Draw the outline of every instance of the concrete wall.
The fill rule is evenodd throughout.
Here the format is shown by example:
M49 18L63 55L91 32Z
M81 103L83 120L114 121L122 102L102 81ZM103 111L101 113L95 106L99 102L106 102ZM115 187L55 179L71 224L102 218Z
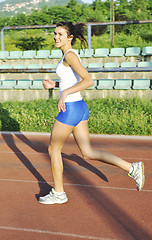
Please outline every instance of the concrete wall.
M46 99L46 100L50 98L57 99L59 95L59 94L58 90L27 90L18 90L12 89L10 90L0 90L0 102L11 101L29 101L41 99ZM152 91L151 89L145 90L131 90L133 89L127 90L98 90L95 89L91 90L85 90L81 92L81 95L87 99L104 98L109 97L113 97L117 98L124 97L130 98L135 97L145 98L148 99L152 99Z

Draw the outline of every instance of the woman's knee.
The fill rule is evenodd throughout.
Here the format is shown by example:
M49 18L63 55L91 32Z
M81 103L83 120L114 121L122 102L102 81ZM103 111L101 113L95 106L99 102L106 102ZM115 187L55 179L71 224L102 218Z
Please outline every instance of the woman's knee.
M60 153L61 153L61 148L55 146L51 144L48 146L48 151L49 155L53 155L56 154L56 155Z
M93 157L93 153L92 149L88 149L90 150L82 150L81 153L83 157L85 160L92 159Z

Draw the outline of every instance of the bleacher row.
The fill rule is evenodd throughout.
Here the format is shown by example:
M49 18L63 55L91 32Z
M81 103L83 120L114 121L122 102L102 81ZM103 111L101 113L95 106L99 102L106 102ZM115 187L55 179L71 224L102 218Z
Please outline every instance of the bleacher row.
M132 89L134 90L141 89L145 90L151 88L152 90L152 87L150 79L133 79L135 80L129 79L102 79L96 80L95 78L94 83L94 85L87 89L95 89L102 90L106 89L106 90L110 89L114 89L125 90ZM44 89L43 86L42 81L45 79L37 79L33 80L27 79L22 79L18 80L12 79L6 79L8 80L0 81L0 89L40 89ZM54 81L59 81L56 79L54 79ZM59 88L54 88L57 89Z
M100 70L100 69L104 68L120 68L118 67L127 68L132 68L139 67L137 68L146 67L152 67L152 62L144 61L143 63L143 61L136 64L136 62L122 62L119 66L119 63L117 62L107 62L103 64L101 63L89 63L87 64L83 63L83 66L89 69L96 68ZM34 64L29 64L28 66L25 64L13 64L15 65L9 64L0 64L0 69L54 69L56 68L56 64L50 63L51 64L47 63L42 65L33 63Z
M0 73L11 73L11 70L21 70L19 73L19 78L15 78L15 76L11 75L6 79L0 78L0 90L7 89L43 89L42 79L34 79L38 77L30 78L27 74L27 76L22 76L22 70L37 70L43 69L46 73L48 69L52 69L52 72L55 72L56 64L52 63L51 59L59 59L63 56L61 50L41 50L37 51L33 50L23 51L10 51L12 52L4 51L0 51ZM144 77L139 77L139 75L134 78L129 76L123 78L122 76L103 76L104 80L99 76L93 76L94 80L94 86L88 89L95 89L100 90L107 89L118 89L122 90L133 89L141 89L145 90L148 89L152 89L152 81L150 75L144 75ZM99 59L108 57L109 59L112 57L127 57L152 56L152 47L143 47L142 49L138 47L132 47L128 48L111 48L110 52L108 48L91 49L79 50L81 51L76 50L81 58L89 58L93 59L97 58ZM91 73L91 69L95 69L99 72L107 69L108 71L112 68L119 72L121 70L117 68L122 68L123 71L128 68L135 70L134 68L150 68L150 73L151 75L152 61L133 61L111 62L107 62L103 63L102 61L98 62L91 60L91 62L83 63L84 67L86 67ZM25 62L26 59L32 59L30 60L38 59L42 59L41 64L32 62ZM50 63L45 63L45 59L50 59ZM42 78L44 76L41 76L38 78ZM12 60L18 60L17 62ZM58 79L54 79L55 81Z
M110 52L108 48L105 48L91 49L77 50L76 48L76 50L81 58L88 58L92 57L96 58L107 57L107 56L112 57L120 57L124 56L128 57L135 56L152 56L152 47L148 46L149 47L143 47L142 49L139 47L129 47L125 49L126 48L111 48ZM0 60L4 60L6 59L10 60L13 59L47 59L45 58L53 59L57 59L62 57L62 53L61 50L56 49L56 50L49 51L51 50L42 50L34 51L36 50L18 51L0 51Z

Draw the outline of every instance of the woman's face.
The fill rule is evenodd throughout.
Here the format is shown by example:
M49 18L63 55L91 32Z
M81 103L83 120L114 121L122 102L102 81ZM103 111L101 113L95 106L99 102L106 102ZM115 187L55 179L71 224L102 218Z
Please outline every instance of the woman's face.
M67 31L65 28L58 26L60 27L56 27L54 34L55 47L60 48L62 48L66 45L70 43L71 45L71 39L69 36L68 38Z

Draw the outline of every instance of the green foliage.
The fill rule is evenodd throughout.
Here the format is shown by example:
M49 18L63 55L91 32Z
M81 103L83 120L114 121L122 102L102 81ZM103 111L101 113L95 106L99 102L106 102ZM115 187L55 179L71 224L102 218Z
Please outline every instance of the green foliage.
M24 51L25 50L37 50L42 49L42 48L47 46L47 44L44 44L44 43L46 39L40 36L41 37L23 37L19 39L17 43L15 43L16 47L20 47L18 48Z
M49 3L38 10L33 10L32 14L26 14L20 13L12 17L2 18L0 20L0 27L8 26L27 25L36 25L55 24L60 21L85 22L105 22L110 21L110 1L94 0L92 4L82 4L82 1L78 1L72 0L68 1L61 1L57 0L58 6L52 6L56 1L48 1L53 3L50 6ZM140 46L140 47L152 45L152 24L147 24L115 25L115 43L114 47L119 47ZM114 1L115 9L115 21L141 20L152 19L152 0L117 0ZM92 45L94 49L100 47L111 47L110 33L109 26L92 26ZM25 30L19 31L12 30L15 31L14 35L11 34L11 31L5 31L5 49L9 51L17 50L19 45L15 45L21 42L22 38L27 37L24 34ZM46 41L39 49L44 49L46 43L49 49L54 49L54 44L52 38L50 35L52 30L47 30ZM28 33L28 38L32 37L34 38L39 37L43 38L42 31L39 29L37 29L33 36L31 28ZM77 41L75 48L78 48L79 44ZM32 38L30 41L32 42ZM43 32L44 35L44 29Z
M98 99L94 101L88 102L88 104L90 111L90 117L89 126L90 132L94 133L109 134L114 134L135 135L151 135L152 131L151 127L152 125L152 102L148 100L140 99L136 98L132 99L120 99L108 98L106 99Z
M112 134L135 135L152 135L152 101L150 100L135 98L131 99L119 98L121 99L109 98L104 99L86 100L90 111L89 118L89 133L106 134ZM26 102L5 102L0 104L0 123L1 131L24 131L51 132L51 130L54 120L58 113L58 109L57 106L58 100L50 99L48 100L41 100Z

